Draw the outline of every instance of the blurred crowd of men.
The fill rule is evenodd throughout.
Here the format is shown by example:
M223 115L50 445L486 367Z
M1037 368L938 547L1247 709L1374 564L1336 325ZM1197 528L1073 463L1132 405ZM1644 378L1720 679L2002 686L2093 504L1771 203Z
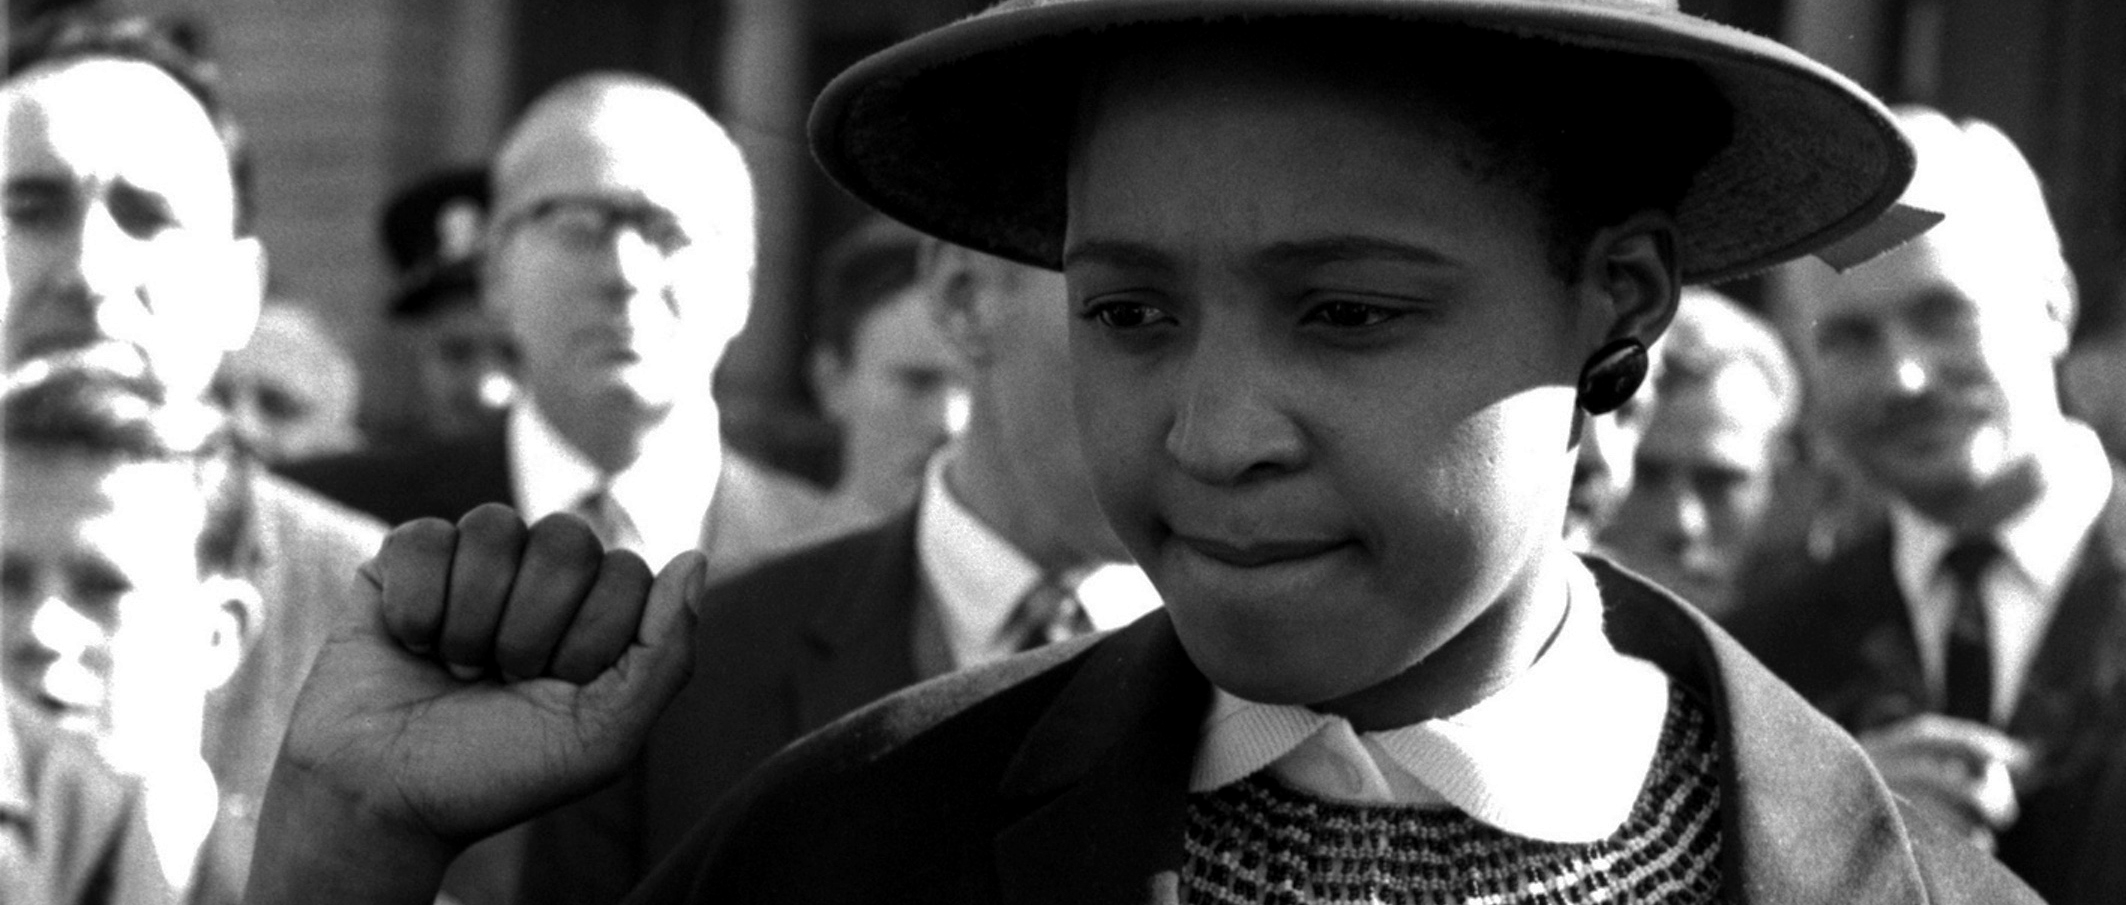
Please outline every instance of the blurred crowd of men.
M1141 616L1159 602L1093 503L1072 419L1061 276L930 239L884 218L863 222L821 257L804 377L839 439L824 487L735 449L722 435L709 380L751 309L755 201L746 166L726 131L681 92L641 76L601 73L565 80L522 113L491 162L422 179L385 205L379 224L400 279L379 314L418 331L414 430L366 440L353 432L357 369L303 309L268 304L267 253L253 232L248 159L206 65L152 22L81 15L19 35L0 94L7 118L4 565L6 720L0 731L0 901L233 902L240 899L258 806L303 673L388 525L421 518L576 515L607 545L658 562L700 548L720 582L700 620L697 672L619 785L469 852L445 892L462 902L616 901L751 767L794 739L899 687ZM1569 531L1585 549L1653 578L1715 619L1864 745L1886 777L2058 902L2097 902L2126 889L2126 730L2126 485L2098 433L2073 416L2060 382L2079 303L2036 177L2009 139L1988 125L1915 109L1898 111L1921 163L1905 204L1945 218L1917 241L1844 272L1810 261L1780 271L1761 310L1706 288L1687 291L1639 400L1581 426L1583 469Z

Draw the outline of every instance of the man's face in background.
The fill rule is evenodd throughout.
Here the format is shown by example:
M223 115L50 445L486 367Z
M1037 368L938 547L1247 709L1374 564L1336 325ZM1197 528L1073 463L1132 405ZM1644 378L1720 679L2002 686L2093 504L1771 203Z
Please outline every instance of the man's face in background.
M37 67L8 80L0 92L6 127L4 239L9 300L5 346L9 366L44 355L88 349L110 366L139 374L151 373L177 397L201 398L224 354L245 344L258 313L261 258L256 240L235 236L235 193L227 152L204 108L171 77L145 63L90 57Z
M168 755L172 739L196 741L204 694L224 678L240 648L241 615L218 605L201 575L195 544L205 524L205 503L190 462L134 462L10 447L4 477L4 511L0 514L0 637L5 639L5 677L11 694L68 728L95 737L116 764L143 768Z

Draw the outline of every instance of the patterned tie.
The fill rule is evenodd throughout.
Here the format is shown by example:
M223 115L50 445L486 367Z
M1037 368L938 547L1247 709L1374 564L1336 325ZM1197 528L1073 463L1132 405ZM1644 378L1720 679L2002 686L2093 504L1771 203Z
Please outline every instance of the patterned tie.
M1023 596L1000 633L1003 639L1016 639L1012 644L1016 651L1023 652L1090 632L1093 627L1074 591L1074 584L1060 576L1046 575Z
M632 521L611 494L608 482L602 481L581 497L569 511L585 520L603 545L609 549L622 549L640 552L642 540Z
M1987 536L1960 539L1943 557L1942 567L1952 578L1955 591L1955 609L1945 655L1943 714L1982 723L1992 722L1992 663L1988 617L1982 586L1982 578L2001 552L1995 541Z

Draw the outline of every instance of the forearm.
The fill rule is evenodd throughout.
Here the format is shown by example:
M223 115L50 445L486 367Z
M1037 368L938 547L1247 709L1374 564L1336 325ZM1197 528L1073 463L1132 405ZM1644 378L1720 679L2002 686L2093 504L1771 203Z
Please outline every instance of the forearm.
M345 903L351 905L428 905L435 900L444 873L458 849L429 833L381 822L357 800L317 780L312 773L285 760L275 768L263 806L245 901L249 905L293 905L297 903Z

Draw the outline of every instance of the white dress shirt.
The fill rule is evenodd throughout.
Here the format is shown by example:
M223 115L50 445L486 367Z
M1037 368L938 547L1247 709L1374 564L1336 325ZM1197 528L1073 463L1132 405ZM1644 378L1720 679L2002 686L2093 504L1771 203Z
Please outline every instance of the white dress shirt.
M1209 792L1266 768L1285 786L1330 800L1457 809L1494 828L1525 838L1562 843L1589 843L1614 835L1631 812L1655 756L1668 708L1668 678L1657 666L1617 652L1602 631L1602 603L1592 575L1575 558L1567 570L1565 617L1555 638L1534 664L1499 690L1457 714L1389 730L1359 733L1347 719L1300 707L1255 703L1218 690L1204 725L1190 790Z
M967 668L1017 654L1019 640L1003 632L1017 604L1043 577L1041 570L1030 558L998 534L956 499L944 478L944 465L950 456L950 447L933 456L926 470L916 529L916 543L924 594L936 606L954 668ZM1141 569L1130 563L1112 563L1098 568L1074 584L1074 592L1095 631L1123 626L1160 606L1160 599Z
M2113 484L2109 461L2093 431L2080 423L2068 422L2061 438L2039 447L2046 458L2047 482L2038 500L1997 527L1993 535L2004 553L1979 583L1987 611L1992 670L1992 712L1998 722L2009 717L2090 531L2105 507ZM1914 627L1916 645L1930 686L1938 691L1944 679L1947 638L1956 615L1956 581L1942 569L1942 558L1958 538L1949 528L1929 520L1900 501L1891 506L1893 570Z
M692 412L675 411L643 440L641 455L631 466L611 477L609 495L635 528L643 544L637 551L654 570L682 552L700 547L707 513L721 469L722 449L712 406L694 406ZM585 496L600 485L603 475L583 453L567 443L530 399L510 410L506 429L517 508L529 523L554 512L572 511Z

